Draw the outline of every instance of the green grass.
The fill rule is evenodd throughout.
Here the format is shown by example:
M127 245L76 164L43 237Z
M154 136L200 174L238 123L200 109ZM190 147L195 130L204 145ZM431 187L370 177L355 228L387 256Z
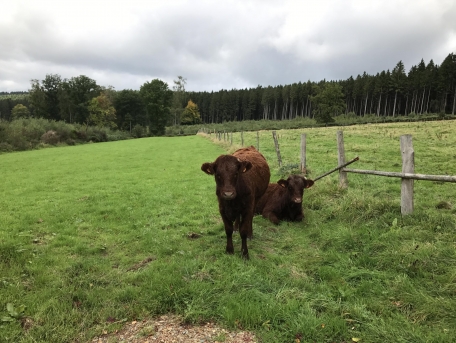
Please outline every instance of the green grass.
M245 262L240 256L240 237L234 236L235 256L224 254L226 240L216 201L214 179L200 171L200 166L225 152L224 147L200 136L173 138L153 138L48 149L0 155L0 336L4 342L87 342L95 335L119 329L126 320L140 319L170 312L178 313L191 323L212 319L230 329L241 328L254 331L263 342L294 342L297 337L303 342L347 342L356 337L363 342L456 342L456 187L450 183L415 181L415 210L412 215L400 217L400 179L349 174L349 189L338 189L337 172L320 180L304 194L305 219L303 223L283 223L277 227L260 217L254 218L254 238L248 242L251 260ZM361 157L352 168L401 171L400 135L410 133L413 137L416 173L456 175L456 122L357 125L344 128L346 158ZM312 178L337 166L336 128L317 129L277 131L284 165L299 163L300 133L307 133L307 164ZM272 169L272 182L280 177L271 131L260 131L260 147ZM8 302L18 309L25 306L23 313L12 319L7 309ZM256 145L256 133L244 133L245 145ZM233 143L240 144L240 134L235 134ZM437 208L442 201L449 206Z

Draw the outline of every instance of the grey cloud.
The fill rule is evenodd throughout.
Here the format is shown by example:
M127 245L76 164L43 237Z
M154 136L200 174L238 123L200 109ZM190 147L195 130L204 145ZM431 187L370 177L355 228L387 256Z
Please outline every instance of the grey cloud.
M297 26L294 39L283 40L282 31L286 23L286 13L279 2L209 2L190 1L178 6L162 6L156 9L135 13L136 22L119 22L118 29L100 35L96 33L89 37L71 38L63 34L52 17L41 13L26 11L16 18L14 28L0 23L0 90L25 90L31 78L43 79L47 73L60 73L64 78L84 74L105 85L112 85L119 89L129 88L138 89L141 84L153 78L159 78L169 83L179 75L186 77L188 90L213 90L287 84L300 81L328 79L344 79L365 72L372 74L391 68L401 59L408 69L422 58L440 63L450 51L445 51L449 45L455 53L456 46L452 47L449 39L456 37L456 6L451 2L441 2L447 7L409 14L389 8L383 11L361 13L344 2L332 2L332 7L322 17L304 31Z

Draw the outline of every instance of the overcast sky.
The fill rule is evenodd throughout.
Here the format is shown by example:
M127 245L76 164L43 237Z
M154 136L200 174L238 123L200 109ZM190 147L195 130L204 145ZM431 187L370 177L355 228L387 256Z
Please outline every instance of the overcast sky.
M25 91L29 89L31 79L43 80L47 74L59 74L65 79L85 74L103 86L114 86L116 90L137 89L145 82L157 78L167 82L170 88L179 74L187 79L186 90L201 91L283 85L301 81L340 80L366 72L372 74L393 68L401 59L407 71L423 58L426 64L432 59L439 65L450 52L456 53L456 0L220 0L216 1L194 0L122 0L71 0L0 0L0 91Z

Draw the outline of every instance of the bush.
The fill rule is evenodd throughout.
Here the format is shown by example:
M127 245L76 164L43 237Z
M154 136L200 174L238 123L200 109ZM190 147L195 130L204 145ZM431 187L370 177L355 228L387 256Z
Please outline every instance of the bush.
M60 138L56 131L50 130L49 130L41 136L41 140L42 142L48 144L55 145L60 142Z
M10 144L5 142L0 142L0 152L10 152L14 151L14 147Z
M145 136L146 132L146 131L142 125L137 124L132 128L131 135L132 137L137 138L141 138Z
M42 148L49 144L54 145L63 142L69 145L75 145L76 143L99 142L122 140L131 138L129 132L120 131L102 127L92 127L79 124L69 124L62 121L56 121L39 118L20 118L10 122L4 120L0 120L0 142L1 146L0 151L4 152Z
M98 127L92 127L88 126L86 131L87 137L88 140L92 142L107 142L108 140L107 129Z

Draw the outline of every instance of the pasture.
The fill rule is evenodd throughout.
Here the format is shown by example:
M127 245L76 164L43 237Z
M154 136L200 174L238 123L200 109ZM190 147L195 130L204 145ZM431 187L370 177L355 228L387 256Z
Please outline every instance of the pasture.
M402 217L400 211L400 179L349 174L349 189L339 190L337 172L322 179L304 193L304 221L300 223L281 223L278 227L258 216L253 221L253 239L248 242L250 258L247 262L240 257L240 235L233 235L235 255L225 255L226 240L217 205L214 179L200 171L201 165L234 148L223 142L214 142L203 136L152 138L46 149L0 155L0 335L2 342L88 342L95 336L121 328L127 322L171 312L180 315L191 324L212 319L226 328L252 330L262 342L456 342L456 186L452 183L415 181L415 209L412 215ZM361 157L352 168L401 172L400 134L413 134L416 173L456 175L456 121L419 123L375 124L343 128L346 158ZM311 179L338 165L335 127L303 130L277 130L284 165L299 163L300 133L307 133L307 164ZM260 131L260 150L269 162L272 183L280 178L271 131ZM256 145L256 132L244 133L244 145ZM234 143L240 144L239 134L234 134Z

